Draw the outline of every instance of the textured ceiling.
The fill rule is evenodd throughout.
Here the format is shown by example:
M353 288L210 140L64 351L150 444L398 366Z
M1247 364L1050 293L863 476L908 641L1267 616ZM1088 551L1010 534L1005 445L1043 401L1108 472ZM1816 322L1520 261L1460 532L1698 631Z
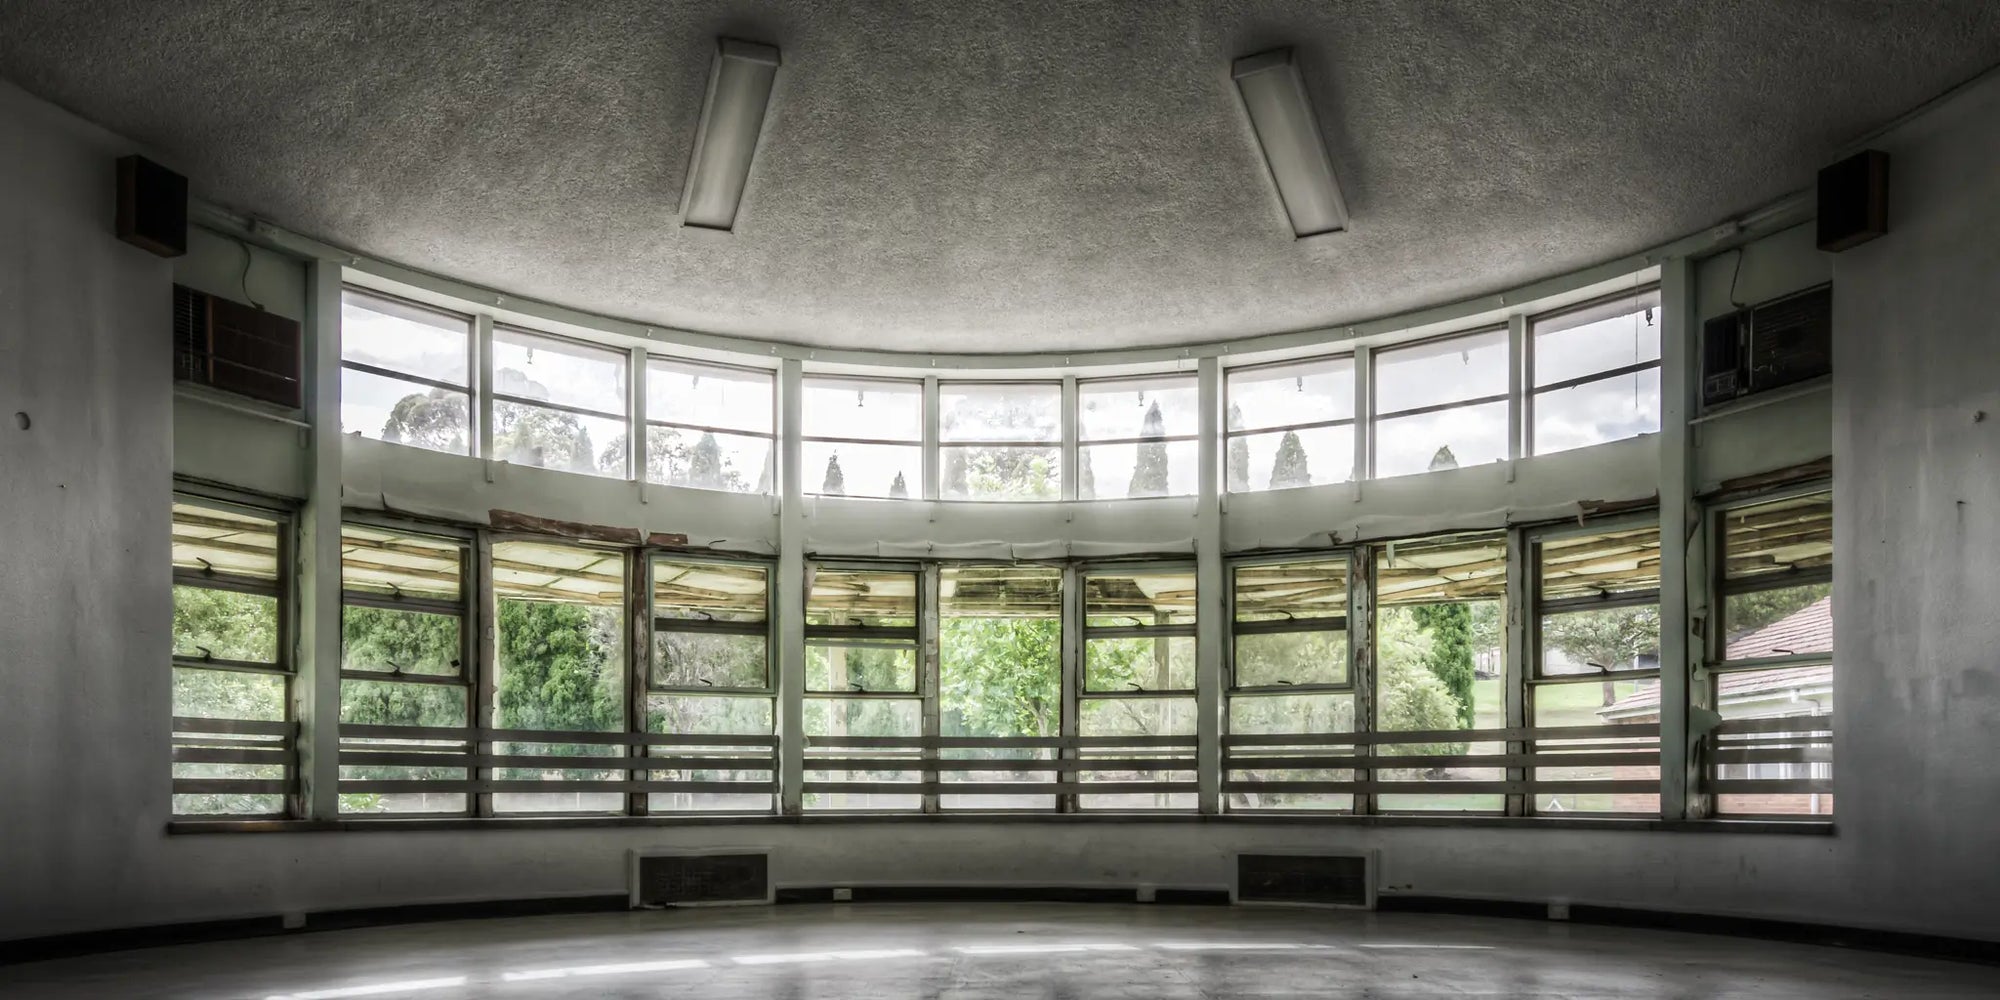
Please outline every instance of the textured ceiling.
M808 0L334 3L287 0L0 0L0 75L154 149L190 176L197 194L338 245L511 292L658 324L832 346L941 351L1020 351L1164 344L1341 323L1496 290L1642 250L1801 188L1841 145L2000 60L2000 2L1496 0L1266 0L812 2ZM1352 216L1349 233L1293 240L1227 76L1231 58L1283 43L1299 47ZM681 229L675 217L716 34L775 42L785 61L734 234Z

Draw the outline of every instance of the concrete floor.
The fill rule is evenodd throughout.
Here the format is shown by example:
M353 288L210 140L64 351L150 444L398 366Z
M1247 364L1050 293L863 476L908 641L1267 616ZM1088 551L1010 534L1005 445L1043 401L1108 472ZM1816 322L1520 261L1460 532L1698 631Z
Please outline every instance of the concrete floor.
M321 1000L358 996L419 999L636 997L745 998L1131 998L1137 1000L1246 997L1731 998L1952 998L2000 996L2000 968L1713 936L1484 918L1302 910L1085 904L886 904L881 903L559 916L409 925L121 952L0 968L0 996L11 998L283 998Z

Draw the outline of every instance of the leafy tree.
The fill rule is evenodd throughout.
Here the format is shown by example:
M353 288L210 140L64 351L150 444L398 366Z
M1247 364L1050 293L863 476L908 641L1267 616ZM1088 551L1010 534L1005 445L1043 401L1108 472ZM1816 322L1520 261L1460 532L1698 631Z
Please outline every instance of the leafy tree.
M844 475L838 461L838 456L837 452L830 456L825 473L822 487L820 491L823 495L845 496Z
M395 404L382 430L382 440L393 443L402 443L439 450L460 453L468 452L465 436L469 423L466 395L433 388L421 393L406 395Z
M717 441L713 433L703 432L690 457L688 475L688 485L699 488L716 489L725 489L724 461Z
M495 695L495 721L498 728L567 731L608 731L623 728L621 657L617 655L617 612L541 600L502 599L498 602L497 643L498 674Z
M1376 652L1376 686L1378 722L1384 731L1432 731L1462 728L1463 706L1431 669L1433 636L1418 620L1411 606L1384 607L1377 617ZM1429 743L1386 747L1384 753L1408 756L1454 755L1465 752L1465 743Z
M1458 728L1472 728L1474 724L1473 688L1475 679L1472 644L1472 616L1470 606L1464 603L1416 605L1410 609L1412 616L1431 636L1430 650L1424 659L1426 668L1439 679L1445 689L1458 703Z
M890 487L889 496L893 499L907 499L909 494L904 474L898 471Z
M1435 471L1457 469L1459 465L1450 447L1446 445L1439 448L1431 460L1429 466L1429 471Z
M1579 612L1549 616L1541 629L1544 648L1558 652L1579 664L1594 664L1610 671L1630 666L1638 655L1657 652L1660 640L1659 607L1655 604L1624 608ZM1615 681L1608 680L1603 684L1602 705L1611 705L1617 698Z
M1308 466L1307 456L1300 439L1295 431L1286 431L1280 441L1275 457L1269 483L1270 488L1279 489L1312 485L1312 479Z
M1128 492L1129 497L1166 496L1169 487L1168 474L1168 455L1163 418L1156 400L1149 406L1142 425L1141 441L1138 445L1134 470Z
M940 692L946 735L983 736L1057 736L1060 713L1060 621L1053 618L1028 618L951 616L940 621Z
M1096 488L1090 448L1081 448L1079 456L1079 479L1077 497L1084 499L1096 499Z
M524 406L495 406L494 452L497 456L514 464L587 473L601 467L616 467L623 464L622 449L599 456L592 447L589 434L576 415L562 411Z
M1250 454L1248 440L1244 437L1229 438L1227 453L1227 489L1232 492L1243 492L1250 490L1249 473ZM1231 432L1242 430L1244 421L1240 405L1233 401L1228 407L1226 429Z

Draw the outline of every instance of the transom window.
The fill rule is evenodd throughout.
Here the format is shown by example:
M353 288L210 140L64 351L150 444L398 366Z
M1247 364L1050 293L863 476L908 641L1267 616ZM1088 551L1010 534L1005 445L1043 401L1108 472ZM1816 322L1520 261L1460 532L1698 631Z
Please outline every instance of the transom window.
M342 292L341 327L342 380L340 421L343 433L358 433L365 437L460 455L473 454L474 442L471 401L472 320L467 317L353 289Z
M940 498L952 500L1062 500L1063 478L1062 384L1058 383L944 382L939 385Z
M1373 476L1383 478L1492 463L1509 458L1509 337L1504 327L1381 349L1373 353Z
M646 386L647 453L645 475L648 482L734 492L773 493L775 488L775 398L773 374L769 371L692 363L655 357L648 360Z
M1092 380L1078 382L1078 465L1076 497L1080 500L1189 495L1197 492L1199 449L1199 409L1197 381L1192 376L1169 376L1153 378Z
M924 394L922 382L864 378L812 377L803 380L802 486L806 494L902 499L924 496Z
M915 786L924 778L922 747L915 743L932 728L925 723L927 699L920 694L922 666L919 620L924 574L912 565L810 565L808 571L804 729L809 741L806 781L868 786L877 788L804 793L803 805L810 810L918 810L926 799ZM845 753L872 758L872 766L822 768L813 761ZM893 788L897 784L912 785L908 793ZM903 741L884 747L880 741Z
M647 756L663 759L646 777L652 783L681 783L681 787L650 792L647 802L649 810L768 813L774 808L775 777L767 754L761 760L736 738L766 737L774 733L775 697L770 636L771 565L763 562L660 556L650 562L653 639L645 696L645 731L663 740L646 747Z
M1321 766L1310 758L1353 752L1351 746L1330 745L1315 738L1355 731L1355 680L1348 649L1349 558L1342 554L1325 558L1242 562L1231 569L1232 623L1226 747L1224 794L1230 810L1352 810L1352 792L1322 790L1326 783L1354 781L1353 769Z
M493 333L494 457L514 464L620 478L628 476L627 384L629 355L625 352L510 328L496 328Z
M1661 333L1658 318L1660 298L1657 288L1535 318L1532 322L1528 356L1531 389L1528 398L1531 453L1547 454L1659 431Z
M1229 370L1226 374L1225 455L1226 488L1230 493L1352 481L1355 471L1354 452L1355 382L1353 357L1334 357Z

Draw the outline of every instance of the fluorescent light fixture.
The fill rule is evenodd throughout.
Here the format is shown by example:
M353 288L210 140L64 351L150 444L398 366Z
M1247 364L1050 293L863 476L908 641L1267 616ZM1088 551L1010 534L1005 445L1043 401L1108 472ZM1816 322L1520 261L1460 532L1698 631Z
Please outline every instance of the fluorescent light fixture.
M683 203L683 225L728 231L733 228L780 61L780 51L773 46L727 38L721 38L694 146Z
M1348 217L1327 149L1292 50L1286 47L1240 58L1233 63L1232 75L1297 238L1345 230Z

